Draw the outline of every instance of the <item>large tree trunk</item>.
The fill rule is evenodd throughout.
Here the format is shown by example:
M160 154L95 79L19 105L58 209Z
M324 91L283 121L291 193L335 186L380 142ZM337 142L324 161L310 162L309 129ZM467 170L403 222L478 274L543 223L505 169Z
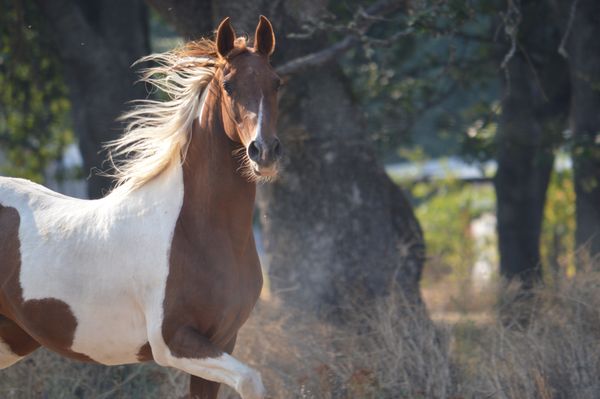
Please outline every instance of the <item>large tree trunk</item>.
M576 244L578 248L584 248L583 252L590 256L597 256L600 252L600 49L598 42L600 35L600 3L596 0L581 0L577 3L569 39L568 52L572 93L570 117L571 131L574 139L572 155L574 163L574 178L576 197ZM586 255L579 259L585 264Z
M259 199L266 251L268 255L272 288L291 304L326 310L344 307L354 298L359 302L387 294L398 284L411 301L419 301L418 287L423 259L423 243L421 231L409 204L400 191L390 180L376 160L358 109L352 100L343 76L335 64L295 76L283 96L289 96L282 104L284 112L280 122L282 139L285 145L287 156L284 173L279 181L263 188Z
M520 25L519 48L507 64L503 80L502 114L499 121L497 139L497 154L498 170L494 181L497 200L497 227L498 231L501 275L510 280L518 277L525 288L531 288L541 277L541 263L539 246L546 193L554 159L553 151L559 141L565 118L565 112L568 102L568 83L565 64L556 51L560 38L558 30L550 27L548 6L534 2L523 2L521 11L523 20Z
M41 1L37 2L52 25L57 50L64 66L64 71L70 94L74 125L84 162L84 175L89 176L88 185L89 198L100 198L110 189L111 180L96 173L110 167L105 163L106 155L101 149L104 142L117 138L122 132L121 126L115 120L124 110L128 101L144 97L146 93L143 85L133 85L137 77L130 67L135 60L149 52L146 5L140 0L123 1L107 0L89 2L72 0Z

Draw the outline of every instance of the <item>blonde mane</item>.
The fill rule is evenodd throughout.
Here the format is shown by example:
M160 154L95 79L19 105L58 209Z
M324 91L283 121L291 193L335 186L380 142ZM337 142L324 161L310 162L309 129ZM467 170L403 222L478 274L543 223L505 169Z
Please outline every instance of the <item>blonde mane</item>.
M166 94L168 99L164 101L146 99L134 101L134 107L118 119L127 121L123 136L105 144L113 170L108 174L115 179L116 187L129 191L142 186L164 171L171 163L177 160L183 163L191 135L193 121L198 115L206 96L205 90L217 71L227 61L218 55L214 40L202 39L197 41L193 41L180 48L168 52L149 55L135 62L154 62L155 66L142 70L140 81ZM239 37L232 53L238 54L246 50L246 40ZM235 55L231 53L228 58Z

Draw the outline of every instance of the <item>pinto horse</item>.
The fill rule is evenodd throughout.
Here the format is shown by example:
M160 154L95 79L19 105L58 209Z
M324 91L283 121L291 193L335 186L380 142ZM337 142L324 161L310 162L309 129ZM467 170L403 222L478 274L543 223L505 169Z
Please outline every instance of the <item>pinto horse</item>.
M127 160L116 164L117 186L107 197L96 200L82 200L64 196L26 180L0 177L0 368L8 367L42 345L69 358L113 365L150 361L191 374L190 397L215 399L221 383L231 386L245 399L264 398L264 390L259 373L231 356L238 330L247 319L261 292L262 276L252 231L252 215L257 181L274 178L282 149L275 132L279 79L268 61L276 45L271 23L261 15L251 48L244 38L237 38L228 18L219 25L215 41L202 39L167 53L151 55L142 60L154 61L156 66L147 69L142 79L167 93L168 101L143 100L124 117L129 121L123 137L109 144L110 152Z

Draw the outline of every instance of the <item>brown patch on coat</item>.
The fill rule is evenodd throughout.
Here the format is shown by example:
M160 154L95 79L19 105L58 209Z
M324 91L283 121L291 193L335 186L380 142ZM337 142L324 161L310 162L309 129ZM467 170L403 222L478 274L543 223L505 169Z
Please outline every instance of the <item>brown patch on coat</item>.
M144 362L151 361L153 360L153 356L151 348L149 342L146 342L138 351L136 357L140 362Z
M20 281L21 256L19 236L20 216L16 208L0 206L0 316L0 336L16 354L23 356L37 348L40 344L65 356L84 361L94 361L87 356L70 350L77 325L77 321L68 304L55 298L49 298L24 301Z
M22 357L27 355L32 352L40 346L40 344L32 338L13 321L5 317L0 315L0 340L6 344L11 350L15 354Z

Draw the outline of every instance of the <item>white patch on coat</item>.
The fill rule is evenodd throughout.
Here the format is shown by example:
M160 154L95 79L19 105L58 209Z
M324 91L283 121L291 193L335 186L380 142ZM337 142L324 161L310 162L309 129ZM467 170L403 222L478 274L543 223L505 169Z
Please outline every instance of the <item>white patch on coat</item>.
M21 258L20 280L24 300L55 298L68 304L78 322L71 350L88 356L97 362L110 365L136 362L138 349L147 341L146 314L160 312L162 321L162 304L169 267L169 251L175 226L183 201L183 174L179 162L175 160L170 168L140 188L131 192L116 190L107 197L97 200L81 200L60 195L39 185L20 179L0 178L0 203L17 209L20 216L19 234ZM22 320L26 330L28 321Z
M22 357L14 353L7 344L0 340L0 370L8 367L20 360Z

